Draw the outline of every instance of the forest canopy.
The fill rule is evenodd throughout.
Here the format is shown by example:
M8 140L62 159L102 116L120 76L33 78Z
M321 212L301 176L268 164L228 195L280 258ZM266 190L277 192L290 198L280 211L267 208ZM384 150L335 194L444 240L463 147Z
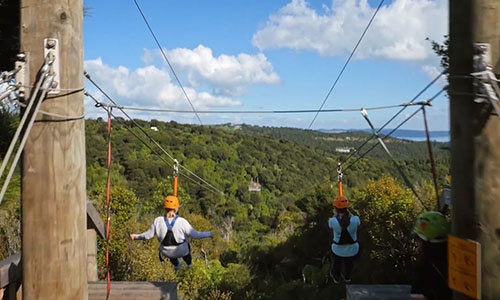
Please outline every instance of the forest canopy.
M346 293L327 281L331 236L326 222L332 214L332 200L337 194L337 163L342 163L344 193L350 200L352 211L360 216L362 224L359 240L364 251L354 270L353 283L410 283L417 248L411 234L415 216L424 210L433 208L436 201L427 143L386 138L386 143L396 159L391 161L373 139L368 143L375 148L363 156L337 152L338 148L357 148L372 137L367 133L328 133L290 128L277 128L227 124L214 126L189 125L156 121L114 119L110 139L112 147L111 178L111 237L108 242L112 280L147 281L177 281L179 292L186 299L288 299L293 295L302 299L319 299ZM214 232L214 239L191 241L195 268L175 273L170 265L158 261L157 240L140 243L128 240L128 233L145 231L156 216L163 214L163 198L173 192L173 158L179 161L179 198L181 202L180 214L199 230ZM105 220L106 213L107 151L108 135L106 122L101 119L85 121L87 177L87 194ZM1 260L20 250L20 206L19 173L17 173L0 208L0 255ZM438 185L440 189L446 186L449 172L449 154L446 143L432 142ZM105 273L104 251L107 241L98 240L98 257L101 280ZM249 191L249 183L256 179L262 188L260 192ZM406 175L417 195L405 183L400 174ZM2 143L2 157L6 149Z

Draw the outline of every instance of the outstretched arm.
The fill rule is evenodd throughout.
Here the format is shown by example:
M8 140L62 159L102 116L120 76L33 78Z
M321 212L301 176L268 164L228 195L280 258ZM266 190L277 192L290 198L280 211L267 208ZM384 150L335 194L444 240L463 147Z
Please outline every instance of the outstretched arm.
M185 231L188 236L195 239L200 239L205 238L212 237L212 233L208 231L206 232L202 232L198 231L195 229L186 221L183 225Z
M130 234L130 238L133 240L148 240L155 236L155 227L154 222L147 231L140 234Z
M193 238L196 239L200 239L205 238L212 237L212 233L208 231L209 232L200 232L196 230L193 228L190 229L192 230L188 232L188 235Z

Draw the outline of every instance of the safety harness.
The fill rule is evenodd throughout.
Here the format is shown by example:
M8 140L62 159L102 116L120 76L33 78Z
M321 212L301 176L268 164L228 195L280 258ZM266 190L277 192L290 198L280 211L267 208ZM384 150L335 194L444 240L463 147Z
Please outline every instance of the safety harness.
M336 216L336 218L339 223L341 227L341 234L338 242L334 242L334 244L343 245L348 244L352 244L356 243L349 232L348 232L347 228L350 224L351 215L349 213L347 220L341 220L339 215Z
M172 230L176 220L177 220L178 216L174 217L171 222L167 222L169 221L165 215L164 220L167 227L167 232L161 243L161 245L166 246L177 246L181 244L176 241ZM161 251L159 251L159 258L162 263L164 260Z

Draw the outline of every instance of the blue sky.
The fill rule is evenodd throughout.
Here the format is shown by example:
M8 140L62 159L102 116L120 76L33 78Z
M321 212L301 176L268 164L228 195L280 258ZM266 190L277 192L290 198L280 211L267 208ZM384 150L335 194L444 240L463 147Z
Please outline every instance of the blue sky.
M313 1L297 0L249 1L227 0L198 1L136 0L84 0L84 6L90 10L84 20L84 48L85 68L97 85L119 105L128 108L145 108L150 110L124 110L133 118L195 124L245 123L254 125L318 129L327 128L369 128L358 109L402 104L410 101L441 72L439 61L426 38L441 42L448 31L448 0L396 0L384 2L342 75L341 70L376 10L381 0L353 0ZM430 130L449 130L449 101L444 92L426 110ZM384 110L368 110L368 116L376 128L380 127L402 108L398 107ZM242 112L257 111L318 110L326 99L323 109L355 110L336 112L312 113L251 114ZM103 108L95 108L93 99L85 97L86 113L89 118L106 117ZM443 78L427 90L417 101L428 100L444 87L446 82ZM419 107L407 107L387 128L395 128ZM406 129L425 129L420 112L402 127ZM110 102L86 79L86 89L97 99L105 103ZM144 15L170 64L169 66L141 14L140 9ZM155 112L151 110L174 110L182 112ZM328 98L328 93L338 77L338 81ZM219 113L200 113L204 111L215 111ZM114 114L121 115L120 111L115 109ZM222 113L233 110L239 113Z

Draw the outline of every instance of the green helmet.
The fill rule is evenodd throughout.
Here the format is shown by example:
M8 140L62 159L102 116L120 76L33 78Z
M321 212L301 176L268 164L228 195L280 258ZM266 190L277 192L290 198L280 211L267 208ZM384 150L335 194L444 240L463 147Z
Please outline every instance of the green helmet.
M426 241L433 242L441 242L446 240L447 236L450 231L450 227L449 223L443 214L439 212L435 211L427 211L419 215L415 224L414 231L419 237Z

